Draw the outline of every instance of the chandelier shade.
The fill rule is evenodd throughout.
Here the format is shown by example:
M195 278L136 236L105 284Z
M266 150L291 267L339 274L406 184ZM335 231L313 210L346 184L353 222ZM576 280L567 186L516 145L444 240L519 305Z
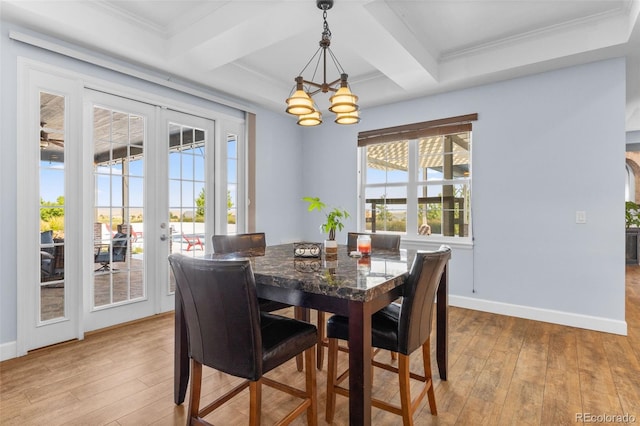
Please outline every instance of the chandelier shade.
M356 124L360 121L359 112L357 111L352 111L354 112L338 113L337 112L336 117L335 122L338 124L348 125L352 124Z
M334 113L349 113L357 111L359 107L356 103L358 99L358 97L352 94L349 88L346 84L346 74L344 81L344 86L340 87L334 95L330 97L331 106L329 108L330 111Z
M298 115L298 116L312 113L315 110L312 99L307 92L304 91L303 85L303 81L302 77L296 77L296 90L291 97L287 98L287 107L286 112L293 115Z
M322 115L319 110L315 110L309 114L301 115L298 120L296 124L303 126L314 126L318 125L322 123Z
M322 116L320 112L314 105L314 101L312 97L318 93L335 92L330 98L329 111L336 114L335 122L339 124L357 124L360 120L358 112L359 108L357 104L358 97L351 92L348 82L348 75L344 70L330 48L331 34L327 21L327 12L333 5L333 0L316 0L317 7L323 11L323 30L318 49L295 79L296 83L291 95L286 101L287 105L286 112L299 117L297 124L304 126L314 126L322 123ZM303 76L304 72L317 57L314 70L322 69L323 75L322 83L318 83L311 80L306 80ZM327 82L327 60L328 56L337 69L340 78ZM319 67L322 60L322 68ZM311 78L315 78L315 72Z

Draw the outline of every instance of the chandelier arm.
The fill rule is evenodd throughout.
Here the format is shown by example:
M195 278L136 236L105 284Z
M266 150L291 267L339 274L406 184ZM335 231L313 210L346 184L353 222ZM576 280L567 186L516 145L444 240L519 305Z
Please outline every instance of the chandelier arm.
M309 60L305 66L303 68L298 75L302 75L307 68L311 63L316 56L322 49L322 47L319 47ZM318 60L319 62L319 59Z
M337 58L334 54L330 48L327 48L332 59L336 67L341 74L344 74L345 72L343 68Z
M311 80L315 80L320 64L321 59L325 56L325 53L323 47L319 47L318 51L319 50L323 50L322 51L318 56L315 66L314 71L312 75Z
M322 90L321 86L316 84L317 83L310 83L317 87L319 88L313 91L308 92L309 96L314 96L316 94L321 92Z
M322 89L323 85L323 84L316 83L312 81L304 80L303 81L303 82L309 85L313 86L317 88ZM310 95L311 95L318 92L312 92L314 93L310 93Z
M333 86L342 81L341 80L340 78L337 79L327 84L329 90L335 92L339 89L338 88L334 88Z

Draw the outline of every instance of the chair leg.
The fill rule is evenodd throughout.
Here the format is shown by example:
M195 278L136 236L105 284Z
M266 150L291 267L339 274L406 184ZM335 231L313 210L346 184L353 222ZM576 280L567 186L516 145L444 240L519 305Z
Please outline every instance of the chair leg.
M411 406L412 404L410 393L410 360L408 355L398 354L399 357L398 370L400 389L400 398L403 423L404 426L409 426L413 425L412 412Z
M317 327L318 333L317 354L317 369L321 371L323 366L324 344L326 333L325 329L326 324L325 317L325 312L318 310L317 313Z
M326 405L326 423L332 423L335 412L336 394L334 389L337 373L338 340L329 338L328 341L328 357L327 380Z
M261 380L256 381L252 381L249 383L250 393L250 426L259 426L261 421L261 401L262 391Z
M202 364L192 359L191 362L191 369L189 407L188 411L189 415L186 422L187 426L191 425L192 422L197 423L199 418L199 408L201 393Z
M423 344L422 348L423 356L423 364L425 376L427 380L426 386L428 386L427 394L432 415L437 415L437 410L433 383L431 365L430 339L426 339L428 340Z
M296 360L296 367L298 372L302 372L303 370L303 366L304 362L302 353L295 356ZM302 308L298 307L294 307L294 318L298 320L305 321L305 316L304 316Z
M311 426L317 426L318 422L317 421L318 414L317 405L317 389L315 365L315 357L314 348L312 347L305 351L306 388L306 394L311 400L310 406L307 410L307 424Z

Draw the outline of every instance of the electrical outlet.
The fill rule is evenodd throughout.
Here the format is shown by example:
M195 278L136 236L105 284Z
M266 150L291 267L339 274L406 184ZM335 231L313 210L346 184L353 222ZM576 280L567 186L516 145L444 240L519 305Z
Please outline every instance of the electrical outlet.
M587 223L586 211L576 211L576 223L579 224L583 224Z

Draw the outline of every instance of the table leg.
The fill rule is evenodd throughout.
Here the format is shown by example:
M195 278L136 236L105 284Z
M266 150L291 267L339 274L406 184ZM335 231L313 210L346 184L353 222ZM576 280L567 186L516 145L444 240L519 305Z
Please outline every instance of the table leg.
M349 301L349 339L348 343L349 349L349 425L371 425L371 390L372 384L371 351L371 309L368 304L355 301Z
M300 321L310 322L310 310L307 308L299 307L295 306L294 309L294 315L295 319L302 320ZM301 372L303 371L303 358L301 353L296 356L296 366L298 371Z
M437 342L436 355L439 373L441 380L447 380L448 360L448 267L446 264L439 284L437 295L437 309L436 338Z
M175 334L174 349L174 398L175 404L179 405L184 402L190 373L188 350L187 331L182 308L182 303L180 293L176 287L175 296L175 319L174 330Z

